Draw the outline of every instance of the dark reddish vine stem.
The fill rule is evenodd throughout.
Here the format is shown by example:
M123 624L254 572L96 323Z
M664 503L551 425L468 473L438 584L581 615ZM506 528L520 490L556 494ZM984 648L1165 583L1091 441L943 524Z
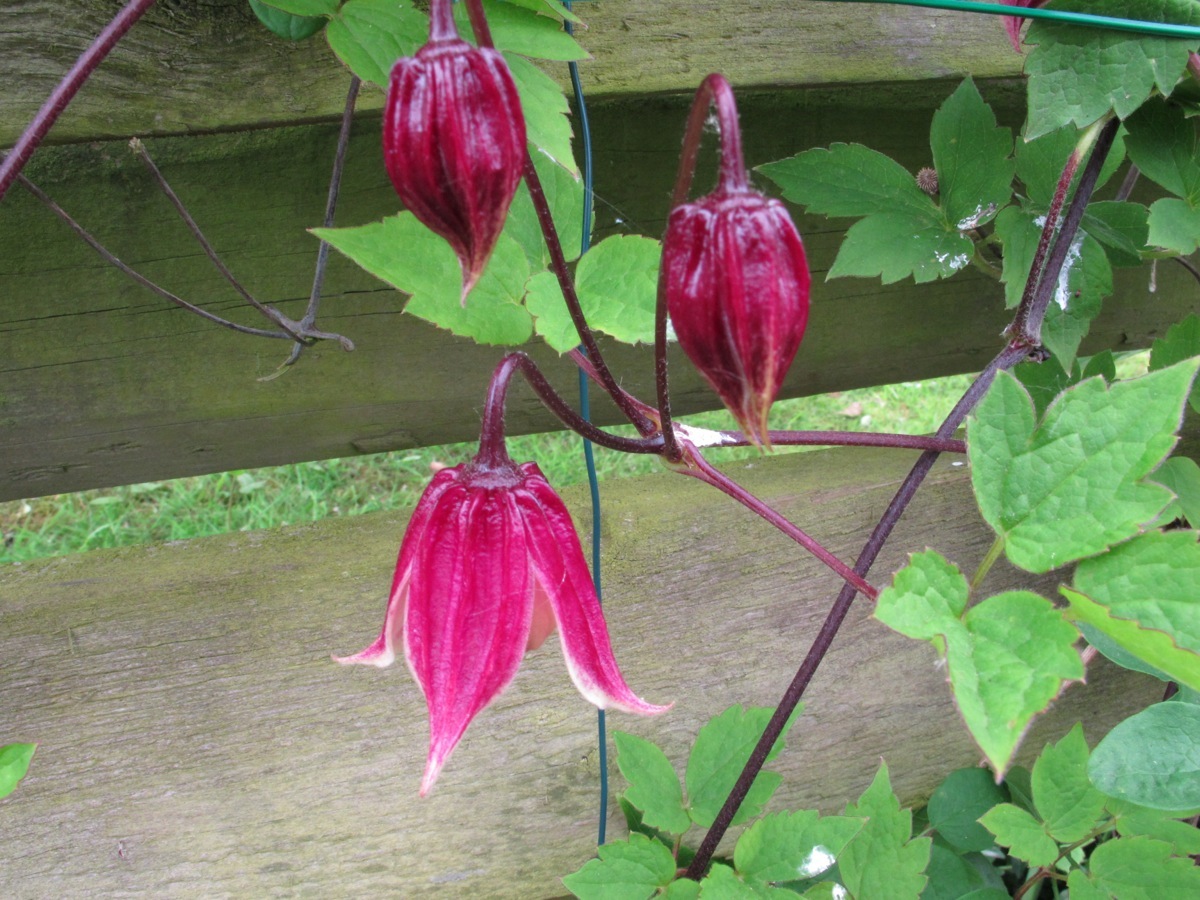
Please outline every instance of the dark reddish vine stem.
M704 127L710 107L715 107L720 128L721 154L719 183L722 190L743 192L748 186L740 138L737 107L731 85L722 75L715 73L706 77L695 94L685 129L679 168L672 198L672 209L685 202L692 185ZM665 285L665 272L660 272L657 292L655 316L655 375L658 416L665 440L665 456L673 462L683 457L672 426L670 402L667 344L668 315Z
M44 103L4 160L0 162L0 200L4 197L7 191L54 123L95 69L139 18L154 4L155 0L130 0L102 31L78 59Z
M707 869L717 847L766 760L836 636L854 600L857 589L848 584L843 587L805 657L686 872L688 879L699 880ZM1055 244L1040 275L1038 288L1026 291L1014 320L1035 328L1034 335L1040 333L1041 320L1069 248L1098 179L1099 171L1109 152L1118 123L1114 120L1105 126L1095 144ZM853 569L864 578L939 455L927 450L914 464L871 534ZM1013 367L1041 348L1029 342L1029 331L1013 335L1008 346L982 371L936 432L938 438L950 438L986 391L997 373ZM1037 268L1031 270L1030 281L1038 279Z

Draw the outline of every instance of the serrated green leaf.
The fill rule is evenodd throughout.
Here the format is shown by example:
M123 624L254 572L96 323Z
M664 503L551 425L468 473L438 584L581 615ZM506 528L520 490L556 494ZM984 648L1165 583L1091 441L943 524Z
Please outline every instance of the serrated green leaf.
M312 36L326 26L328 20L323 16L315 16L297 15L279 8L275 4L269 5L263 0L249 0L250 6L258 20L270 31L283 39L291 41L300 41Z
M1200 831L1190 822L1180 821L1169 812L1147 808L1124 800L1109 798L1107 808L1114 817L1116 830L1123 837L1144 836L1170 844L1175 854L1180 856L1200 854Z
M1080 724L1076 724L1068 734L1055 744L1046 746L1036 761L1032 771L1032 786L1036 806L1047 833L1062 845L1079 841L1095 829L1103 814L1106 797L1092 786L1087 773L1089 750Z
M520 5L494 0L482 0L494 46L501 51L509 51L534 58L565 62L586 59L590 56L572 36L567 34L556 19L542 15ZM455 4L454 13L461 36L474 42L465 3Z
M1180 361L1200 355L1200 317L1193 313L1183 320L1171 326L1163 337L1155 340L1152 345L1149 366L1151 372L1170 366ZM1193 409L1200 413L1200 383L1195 383L1189 397L1189 402Z
M968 266L976 250L971 239L949 226L937 212L929 214L914 214L898 211L873 215L858 221L849 229L827 277L832 278L848 276L870 277L879 276L885 285L910 276L919 284L950 276Z
M576 270L576 289L584 312L591 327L626 343L649 343L653 341L654 318L661 247L655 239L634 235L614 235L596 244L580 261ZM578 338L568 315L557 280L552 276L539 275L530 281L527 306L536 319L536 331L555 349L563 354L578 344Z
M968 425L968 448L974 491L985 520L1006 540L1005 553L1014 564L1038 574L1104 550L1133 535L1163 509L1171 497L1161 486L1142 482L1172 449L1180 422L1182 404L1200 362L1200 358L1129 381L1106 385L1101 377L1087 380L1066 391L1048 410L1040 423L1036 422L1031 398L1012 375L1001 373L983 399Z
M1082 679L1084 672L1082 662L1074 646L1079 634L1047 599L1026 591L1010 591L991 597L968 610L962 625L946 633L948 672L956 702L971 734L997 773L1003 774L1032 719L1047 707L1068 681Z
M1037 223L1035 214L1020 207L1010 206L1000 212L995 221L995 234L1003 243L1002 280L1005 286L1005 300L1007 308L1014 308L1019 304L1027 282L1042 228Z
M722 806L775 710L764 707L744 708L737 704L710 720L699 732L689 757L685 774L689 812L693 821L702 827L709 827ZM782 779L777 773L762 770L756 779L731 824L739 824L759 815ZM797 708L765 760L769 763L783 749L788 730L802 712L802 705Z
M920 896L922 900L958 900L984 887L983 877L975 867L959 852L935 840L932 845L929 862L926 869L927 883ZM989 835L988 846L994 846Z
M766 887L747 884L738 878L733 869L717 862L701 882L700 900L760 900L760 898L770 898L783 892Z
M645 900L674 879L676 870L675 859L665 846L640 834L632 834L629 840L605 844L598 849L599 858L591 860L576 872L563 878L564 885L580 900Z
M863 820L834 816L820 817L816 811L770 814L751 825L739 838L734 853L735 869L746 882L760 884L806 880L818 877L831 868L846 845L863 826Z
M1101 630L1080 620L1076 620L1076 625L1087 642L1104 656L1116 664L1128 669L1150 675L1163 681L1171 681L1170 676L1140 659L1138 656L1127 650Z
M1073 588L1062 590L1070 605L1069 615L1101 631L1149 665L1193 689L1200 690L1200 599L1195 586L1200 583L1200 546L1196 542L1196 531L1155 532L1144 534L1117 547L1102 556L1082 561L1076 570Z
M1068 887L1070 900L1113 900L1112 895L1097 886L1089 880L1085 871L1081 869L1073 869L1068 876Z
M1054 297L1046 312L1041 334L1043 342L1065 368L1072 364L1079 346L1100 310L1103 298L1112 293L1113 286L1111 265L1100 244L1086 234L1072 244L1060 273Z
M892 790L887 765L882 765L871 785L856 802L846 806L845 815L852 818L865 818L867 822L846 847L838 859L841 881L856 900L906 900L919 897L926 884L925 868L929 860L932 842L929 838L912 839L912 810L903 809Z
M1177 513L1195 528L1200 528L1200 466L1193 459L1175 456L1169 459L1152 474L1151 480L1166 487L1176 495L1178 508Z
M1159 100L1145 104L1127 120L1127 151L1132 161L1143 174L1175 195L1193 203L1200 202L1200 146L1198 146L1195 122L1189 121L1182 109Z
M675 880L668 886L663 896L664 900L698 900L701 894L701 886L699 882L683 878Z
M1036 416L1041 417L1054 399L1066 389L1081 380L1081 371L1078 363L1068 372L1055 359L1039 362L1026 362L1019 364L1013 368L1012 372L1029 394L1034 403Z
M1010 130L997 125L993 112L983 100L971 79L967 78L933 115L930 139L934 165L938 175L940 204L946 218L959 231L965 231L990 221L998 210L1009 202L1012 194L1013 142Z
M1187 812L1200 805L1200 705L1165 702L1150 707L1118 724L1095 748L1088 763L1088 775L1094 785L1106 794L1153 809Z
M514 53L506 52L504 56L509 65L520 99L528 141L544 154L578 179L579 171L571 149L572 131L568 117L569 105L562 91L552 78L528 60ZM544 182L547 178L538 170ZM580 230L577 223L576 234Z
M827 149L813 149L784 160L763 165L756 169L780 187L786 199L806 206L810 212L831 216L866 216L883 212L902 212L921 217L938 218L937 209L932 200L918 188L913 175L889 157L858 144L835 143Z
M882 591L877 601L873 616L890 628L913 639L932 641L956 625L966 608L970 586L959 569L934 550L910 554L910 562L896 574L892 584ZM938 641L934 644L944 653L945 643Z
M1033 47L1026 61L1029 108L1026 137L1032 139L1070 122L1080 127L1088 126L1112 110L1122 120L1134 112L1156 89L1164 95L1170 94L1188 62L1188 55L1198 42L1036 21L1031 24L1024 41ZM1200 9L1190 0L1058 0L1055 8L1153 21L1200 24Z
M1174 856L1170 844L1142 837L1112 840L1102 843L1093 852L1089 860L1089 879L1099 888L1119 900L1157 900L1200 896L1200 870L1190 858ZM1072 888L1071 899L1076 900L1076 893Z
M26 774L37 747L35 743L14 743L0 747L0 800L13 792Z
M542 15L553 15L559 18L568 20L578 25L583 22L561 3L557 0L505 0L505 2L536 12Z
M555 228L566 259L573 261L580 253L584 197L582 179L576 177L542 153L535 153L532 158L555 223ZM533 270L540 270L549 264L550 258L538 218L526 184L523 179L519 185L502 232L517 241L521 246Z
M465 307L460 302L462 269L448 243L421 225L411 213L404 212L376 223L352 228L312 229L313 234L326 241L370 273L411 296L404 311L483 344L517 345L525 342L532 334L532 320L520 302L530 273L528 263L518 243L502 235L484 273L468 297Z
M261 0L262 5L266 5L296 16L310 17L325 16L331 16L336 13L341 0Z
M1000 804L981 817L981 822L995 837L998 844L1009 848L1012 855L1024 861L1032 868L1053 865L1059 854L1058 844L1047 835L1041 823L1025 810L1013 804Z
M1148 226L1148 245L1176 252L1185 256L1195 252L1200 241L1200 208L1193 207L1187 201L1175 198L1163 198L1154 202L1149 209Z
M997 785L990 770L978 767L958 769L948 775L931 795L928 806L929 823L944 841L961 853L986 850L995 845L992 836L979 822L979 818L996 805L1007 801L1009 793L1002 787Z
M386 90L391 69L398 58L412 56L428 39L429 22L426 16L412 8L409 0L347 0L328 24L326 34L331 49L355 75Z
M1131 266L1140 265L1142 261L1141 254L1148 244L1148 208L1141 204L1125 201L1092 201L1087 207L1081 223L1081 228L1103 246L1111 264L1115 266Z
M652 828L661 829L674 835L681 835L689 829L691 822L684 808L681 784L673 766L661 749L651 742L636 736L618 731L613 733L619 770L629 783L629 787L625 792L625 798L642 812L642 823Z

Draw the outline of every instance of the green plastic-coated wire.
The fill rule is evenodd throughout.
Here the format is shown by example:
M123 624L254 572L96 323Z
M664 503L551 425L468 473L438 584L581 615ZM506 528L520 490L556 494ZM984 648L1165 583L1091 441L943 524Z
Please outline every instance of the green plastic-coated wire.
M899 5L992 15L1014 16L1031 19L1038 19L1063 24L1074 24L1098 28L1177 38L1200 39L1200 26L1158 22L1053 9L1028 7L1017 7L1003 4L979 2L975 0L818 0L820 2L865 3Z

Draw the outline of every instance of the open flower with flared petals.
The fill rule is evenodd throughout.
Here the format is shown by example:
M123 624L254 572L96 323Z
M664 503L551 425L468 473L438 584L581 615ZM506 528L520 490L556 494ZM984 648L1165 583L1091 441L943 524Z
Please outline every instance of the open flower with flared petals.
M534 463L516 465L506 458L485 463L480 456L470 463L438 471L421 497L402 542L382 632L370 647L338 662L390 666L400 645L413 675L426 696L432 738L420 794L425 795L473 718L509 686L527 649L539 647L557 625L569 675L585 698L599 707L651 715L669 708L644 702L629 689L615 661L602 611L568 510Z

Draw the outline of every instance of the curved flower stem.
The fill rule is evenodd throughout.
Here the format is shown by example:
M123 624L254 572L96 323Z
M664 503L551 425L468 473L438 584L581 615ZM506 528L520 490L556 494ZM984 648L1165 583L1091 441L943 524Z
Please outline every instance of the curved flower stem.
M677 471L697 478L727 494L767 521L803 547L842 578L851 594L860 592L873 601L878 598L878 590L815 539L706 461L699 452L692 448L685 458L687 467L680 467Z
M966 449L965 442L954 438L946 439L931 436L882 433L827 431L772 431L767 432L772 446L826 446L881 447L900 449L933 450L938 452L965 453ZM743 432L736 431L715 432L711 443L706 441L704 446L719 447L754 446Z
M693 181L704 126L710 106L715 107L719 124L721 144L719 185L722 191L744 191L749 187L741 144L737 109L732 87L722 74L714 73L706 77L695 93L685 131L679 167L671 204L672 209L685 202ZM665 441L665 456L673 461L681 460L682 454L674 433L670 405L667 348L668 315L666 297L665 273L660 270L655 311L655 373L658 415Z
M155 0L130 0L102 31L78 59L44 103L9 153L0 163L0 200L2 198L50 129L94 70L138 19L154 4Z
M789 718L794 711L849 611L857 589L848 584L843 587L792 681L789 685L725 803L711 826L685 876L696 881L704 874L718 845ZM867 542L854 567L856 573L865 576L939 454L928 450L921 455L899 488ZM1008 369L1028 356L1030 349L1013 341L980 374L948 416L936 433L939 438L950 438L989 387L997 372Z
M494 44L490 30L482 5L482 0L466 0L467 11L478 46L486 48L494 48ZM435 10L440 2L449 13L451 5L451 0L434 0Z
M508 457L505 449L505 409L507 390L514 374L519 371L546 407L567 427L596 444L621 452L649 454L661 453L663 444L660 436L637 439L620 437L604 431L582 417L553 389L533 360L524 352L516 351L506 355L497 366L491 379L482 422L479 455L482 460L493 464Z

